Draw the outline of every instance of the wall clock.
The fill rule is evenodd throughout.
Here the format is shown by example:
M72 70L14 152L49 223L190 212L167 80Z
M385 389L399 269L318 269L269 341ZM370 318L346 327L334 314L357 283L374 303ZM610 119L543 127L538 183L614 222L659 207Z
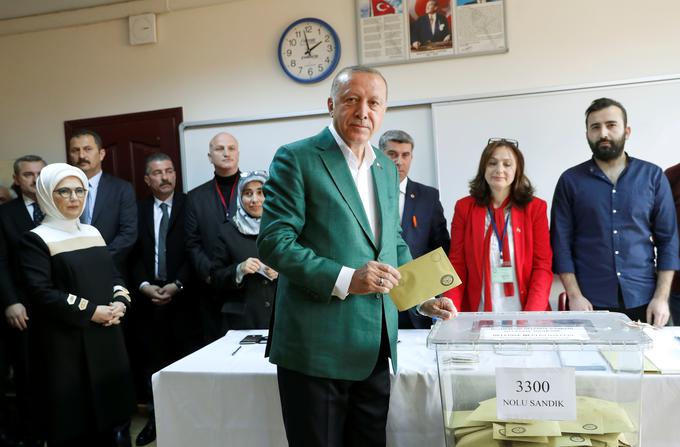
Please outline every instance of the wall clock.
M289 25L281 36L278 47L278 58L283 71L292 79L301 83L311 83L318 82L328 77L335 69L339 61L341 50L340 41L335 31L329 24L322 20L314 18L302 18Z

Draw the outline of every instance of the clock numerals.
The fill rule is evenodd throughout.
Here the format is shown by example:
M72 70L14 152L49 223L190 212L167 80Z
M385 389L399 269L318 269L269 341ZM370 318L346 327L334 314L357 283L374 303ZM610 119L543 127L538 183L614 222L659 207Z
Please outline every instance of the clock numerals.
M290 26L282 36L279 45L279 59L281 67L292 78L300 82L316 82L326 78L332 73L338 62L340 55L340 46L337 36L331 27L324 22L316 19L301 19Z

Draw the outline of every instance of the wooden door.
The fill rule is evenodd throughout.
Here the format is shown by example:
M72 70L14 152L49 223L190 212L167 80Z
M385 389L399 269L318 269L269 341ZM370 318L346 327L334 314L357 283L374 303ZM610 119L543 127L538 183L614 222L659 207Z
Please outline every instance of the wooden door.
M177 190L182 191L182 181L179 134L178 126L183 121L183 113L181 107L119 115L64 121L66 149L68 154L69 140L74 132L80 129L87 129L95 131L101 136L106 155L103 164L103 171L131 182L139 199L149 194L148 187L144 184L145 160L150 154L156 152L163 152L169 155L173 162L177 173Z

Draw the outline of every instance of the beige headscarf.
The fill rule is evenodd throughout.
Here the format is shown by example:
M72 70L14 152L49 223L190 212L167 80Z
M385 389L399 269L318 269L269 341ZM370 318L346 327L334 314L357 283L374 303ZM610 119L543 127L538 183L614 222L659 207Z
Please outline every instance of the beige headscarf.
M63 163L54 163L44 167L41 171L36 183L37 197L38 204L46 216L41 224L65 231L78 231L81 225L78 218L72 219L67 219L58 209L53 199L53 192L58 184L65 178L73 176L79 179L86 191L88 187L88 181L86 176L82 170L76 167ZM86 204L87 193L82 202Z

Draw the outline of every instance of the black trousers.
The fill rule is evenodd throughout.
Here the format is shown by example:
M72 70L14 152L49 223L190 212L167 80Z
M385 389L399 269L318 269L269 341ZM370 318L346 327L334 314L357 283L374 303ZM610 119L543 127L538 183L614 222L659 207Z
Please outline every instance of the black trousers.
M622 313L628 316L631 320L635 322L639 321L647 324L646 313L648 304L634 308L625 308L622 292L620 286L618 289L618 300L617 307L599 307L593 306L593 310L606 310L611 312L615 312Z
M285 429L289 447L377 447L386 445L386 426L390 395L389 344L383 316L383 321L380 352L374 369L366 379L359 381L343 380L315 377L280 367L276 368Z

